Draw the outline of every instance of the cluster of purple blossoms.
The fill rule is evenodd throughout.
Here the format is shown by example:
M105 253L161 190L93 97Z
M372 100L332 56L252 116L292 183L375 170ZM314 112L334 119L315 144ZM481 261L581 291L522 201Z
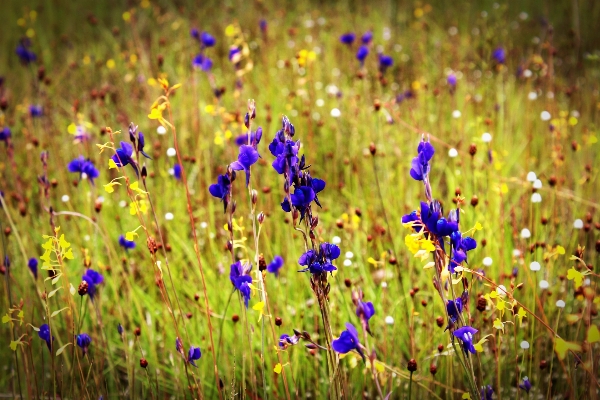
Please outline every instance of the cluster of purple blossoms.
M137 133L137 126L130 124L129 129L129 134L130 140L133 144L122 141L120 143L120 147L115 150L115 154L111 158L117 167L123 167L129 165L133 168L137 175L139 176L139 167L136 159L139 159L139 154L141 154L148 159L152 158L144 151L145 143L145 138L142 132ZM138 153L134 158L134 153Z
M427 201L421 203L420 210L416 210L402 217L402 224L409 224L417 232L423 232L426 238L435 243L437 248L435 257L449 257L448 269L450 273L455 273L455 269L467 260L467 253L478 246L474 238L463 236L460 230L460 212L458 208L450 211L447 217L443 216L443 209L440 203L433 199L429 176L431 168L430 163L435 153L435 149L430 142L423 139L417 147L418 154L411 162L410 176L415 180L423 182ZM449 320L447 329L453 329L460 318L464 305L468 302L468 293L465 289L460 298L447 301L446 308ZM479 331L469 326L463 326L453 331L453 336L461 341L465 353L475 353L473 342L473 335ZM445 239L450 243L450 254L446 253ZM439 254L439 249L443 255Z
M282 122L282 129L277 132L269 147L271 154L276 157L272 164L277 173L284 176L285 179L284 188L286 196L281 204L282 209L286 212L291 212L293 208L299 212L302 220L307 215L312 219L311 206L312 202L316 203L319 207L321 206L317 195L325 188L326 183L321 179L311 177L309 170L310 166L306 164L304 155L298 158L298 153L300 146L300 141L292 141L296 129L284 115ZM295 189L291 194L291 188Z
M11 136L11 129L8 127L6 126L1 129L0 130L0 141L3 141L8 144L8 140Z
M338 269L331 263L339 257L341 252L338 246L330 243L322 243L318 250L309 250L300 256L297 264L306 267L298 272L304 272L308 271L314 275L319 275L323 273L332 272Z
M88 349L91 344L92 340L90 336L86 333L82 333L76 336L76 342L78 346L83 349L82 350L84 355L87 354Z
M21 40L17 46L15 52L23 65L27 65L31 63L36 61L37 57L35 53L30 49L31 45L31 41L27 38Z
M369 321L375 313L375 309L372 302L364 302L363 299L364 296L362 290L358 290L352 292L352 300L356 308L356 314L359 318L362 326L364 330L370 334L372 334L371 329L370 331Z
M210 71L213 65L213 61L209 57L204 54L204 50L211 47L215 46L216 40L213 36L206 32L201 32L201 34L197 28L193 28L190 33L192 37L197 40L200 44L201 51L194 58L192 62L192 66L205 72Z
M239 291L243 298L247 309L251 293L250 285L252 281L250 274L252 267L251 263L243 263L240 261L238 261L230 266L230 279L235 289Z
M120 246L124 248L126 251L130 249L134 249L136 247L136 243L134 241L130 241L126 239L123 235L120 235L118 241Z

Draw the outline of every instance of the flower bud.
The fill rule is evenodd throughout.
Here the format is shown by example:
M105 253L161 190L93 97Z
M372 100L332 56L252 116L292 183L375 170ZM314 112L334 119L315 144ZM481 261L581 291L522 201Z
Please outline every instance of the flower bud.
M140 366L145 369L146 368L148 367L148 362L145 358L141 358L140 361Z
M417 363L415 359L410 359L407 365L408 372L409 370L411 373L417 371Z
M251 197L252 203L254 206L257 202L258 198L258 193L254 188L251 192Z
M264 222L265 218L265 214L262 212L260 212L257 217L258 222L262 225Z
M372 141L369 146L369 150L372 156L375 156L376 152L376 146Z
M78 289L78 293L80 296L84 296L88 291L88 284L86 281L82 281L79 286Z

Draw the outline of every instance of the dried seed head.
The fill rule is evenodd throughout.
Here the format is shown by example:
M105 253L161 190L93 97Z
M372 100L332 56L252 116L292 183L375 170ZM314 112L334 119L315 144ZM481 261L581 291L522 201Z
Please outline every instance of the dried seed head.
M259 271L264 271L267 269L267 265L263 254L261 253L259 256L258 267L259 265Z
M443 344L439 344L437 348L437 349L440 354L442 352L444 348Z
M79 284L78 291L78 292L80 296L84 296L88 291L88 282L84 281L83 281Z
M481 312L485 311L486 307L487 307L487 303L486 299L482 296L479 296L477 300L477 304L476 308Z
M239 316L236 314L235 313L232 317L232 321L235 323L237 323L239 320Z
M436 323L438 327L442 327L444 323L444 318L442 316L438 316L436 319Z
M141 358L140 361L140 366L145 369L146 368L148 367L148 362L145 358Z
M155 254L158 250L158 246L155 239L151 236L149 236L147 240L147 246L151 254Z
M413 372L417 371L417 363L415 359L412 359L408 361L407 367L408 371Z
M471 204L474 208L475 207L478 205L479 201L477 196L475 195L474 195L471 200Z
M369 150L372 156L375 156L377 149L376 150L376 146L372 141L369 146Z
M430 372L433 376L434 375L437 373L437 367L433 362L430 366Z
M141 334L141 329L140 327L136 327L134 331L134 335L139 337Z
M278 326L282 326L283 323L282 318L278 317L276 317L275 321L275 325Z
M477 148L476 144L472 143L469 147L469 153L471 156L475 156L477 152Z

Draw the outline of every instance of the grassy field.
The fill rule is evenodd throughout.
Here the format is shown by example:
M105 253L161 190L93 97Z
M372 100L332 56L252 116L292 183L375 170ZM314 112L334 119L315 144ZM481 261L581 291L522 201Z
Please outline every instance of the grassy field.
M0 398L182 398L597 399L600 395L599 271L600 257L599 177L600 55L597 27L600 3L580 1L469 2L272 2L110 1L86 2L11 0L0 3L0 218L3 285L0 302ZM460 232L443 235L438 218L425 216L438 205L443 204L444 224L460 213ZM471 336L462 334L468 325L478 331ZM468 249L467 236L475 239L477 248Z

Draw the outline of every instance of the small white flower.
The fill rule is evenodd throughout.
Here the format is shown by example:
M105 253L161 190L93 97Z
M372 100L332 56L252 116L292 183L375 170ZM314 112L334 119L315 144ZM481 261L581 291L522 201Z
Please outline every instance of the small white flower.
M452 117L456 119L460 118L461 116L462 115L460 110L454 110L452 113Z
M484 143L488 143L492 141L492 137L491 134L486 132L482 134L482 138L481 138Z
M391 316L386 316L385 319L385 323L389 325L393 325L394 323L394 318Z
M323 99L318 99L316 100L316 104L319 108L320 107L324 106L325 103Z
M85 241L89 241L90 240L90 236L89 235L85 235L84 238Z
M491 257L485 257L483 260L483 265L487 267L491 266L493 263L493 261Z
M551 118L551 114L547 111L543 111L540 115L541 119L544 121L549 121Z
M81 173L81 176L80 176L82 180L86 180L88 177L89 176L85 173Z
M174 216L172 213L169 212L165 214L165 219L171 221L169 220L173 220Z
M455 148L451 148L448 152L449 157L454 158L458 156L458 152Z
M530 263L530 270L535 271L539 271L541 268L540 262L534 261Z
M105 199L104 198L103 196L99 196L96 201L99 203L103 203Z
M528 228L523 228L520 235L522 239L527 239L531 237L531 233Z
M584 225L583 221L580 219L576 219L574 222L573 227L576 229L582 229Z
M62 202L66 202L65 203L69 201L70 197L69 196L65 194L65 196L64 194L61 198Z
M381 284L382 289L383 288L387 288L388 286L387 282L383 281Z
M529 349L530 345L529 342L528 342L524 340L520 343L520 347L525 350L528 349Z
M167 131L165 127L161 125L162 126L158 126L157 131L157 132L159 135L163 135L166 134Z
M527 69L523 71L523 76L526 78L530 78L532 75L532 71L528 69Z
M177 153L176 152L175 148L168 148L166 153L168 157L172 157L176 156Z
M505 297L507 293L507 290L505 286L503 285L499 285L496 289L497 294L501 297Z
M337 108L333 108L335 109L332 109L330 114L331 114L332 117L337 118L341 116L341 111Z
M522 20L526 20L528 18L528 14L526 12L522 12L519 14L519 18Z
M122 209L123 208L127 206L127 202L125 200L121 200L119 203L119 205Z
M347 251L345 254L345 258L349 259L353 258L354 254L350 251Z
M537 176L535 172L531 171L529 173L528 171L527 178L526 176L527 181L532 182L532 183L536 181L537 180Z
M543 290L548 289L550 285L549 284L546 280L541 280L539 283L540 288Z
M519 257L521 255L521 251L518 249L514 249L512 253L514 257Z
M341 243L341 238L338 236L334 236L332 239L332 244L336 244L336 245Z
M540 203L542 200L541 194L536 192L537 193L533 193L531 197L531 202L534 203Z
M204 222L204 221L200 223L200 227L203 229L206 229L208 226L207 222Z
M542 186L542 181L540 179L536 179L533 184L533 188L536 189L541 189L543 185Z
M564 308L566 305L566 303L562 300L558 300L556 303L556 307L560 308Z
M352 265L352 261L350 259L346 259L345 261L344 259L343 265L346 267L348 267Z
M537 99L537 93L532 91L528 95L528 99L532 101Z

